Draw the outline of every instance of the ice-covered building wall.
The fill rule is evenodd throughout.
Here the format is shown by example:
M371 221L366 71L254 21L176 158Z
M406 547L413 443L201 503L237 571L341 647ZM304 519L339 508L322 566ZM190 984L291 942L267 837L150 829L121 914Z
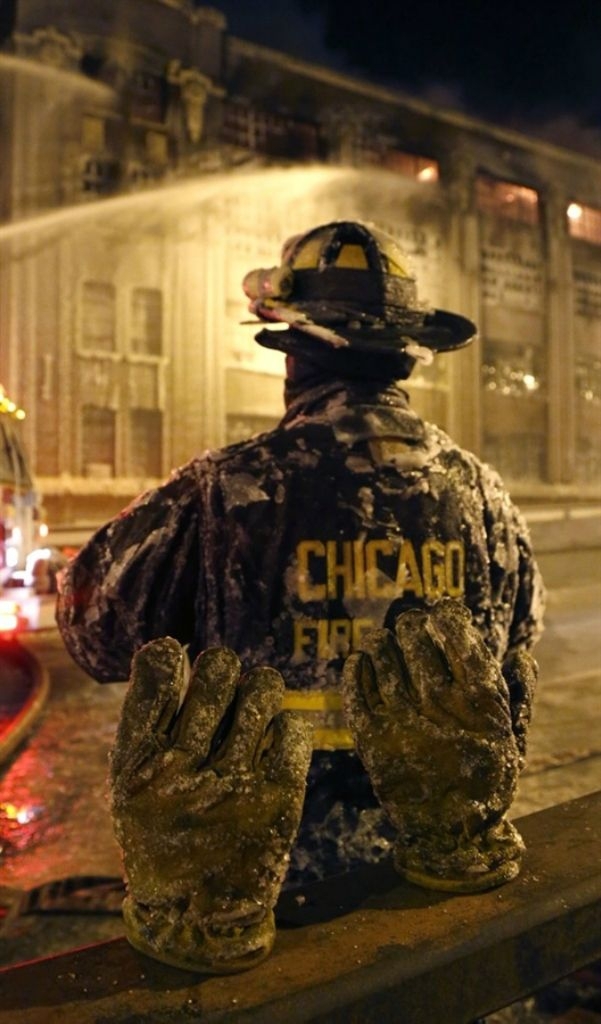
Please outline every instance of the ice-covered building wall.
M291 234L334 218L368 219L395 235L413 260L421 300L471 316L479 326L478 342L466 351L441 357L409 383L413 405L500 469L520 500L588 500L598 495L601 459L601 172L593 160L230 37L220 11L179 0L102 0L91 6L60 0L18 0L0 52L0 121L3 173L0 185L0 376L27 411L27 441L52 525L98 523L146 485L198 452L274 424L281 412L283 357L256 346L240 283L247 270L278 263L281 244Z

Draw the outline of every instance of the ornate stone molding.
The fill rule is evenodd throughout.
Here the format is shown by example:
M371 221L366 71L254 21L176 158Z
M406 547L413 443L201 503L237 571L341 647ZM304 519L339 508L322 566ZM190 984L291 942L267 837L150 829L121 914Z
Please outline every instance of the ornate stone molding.
M180 61L176 60L169 63L167 70L167 80L180 88L187 132L189 140L193 143L199 143L203 134L205 107L209 94L223 95L223 90L215 86L210 78L193 68L186 68L182 66Z
M15 33L16 48L19 55L34 59L53 67L69 70L78 70L83 51L81 45L71 36L63 33L53 26L48 26L36 29L30 34Z

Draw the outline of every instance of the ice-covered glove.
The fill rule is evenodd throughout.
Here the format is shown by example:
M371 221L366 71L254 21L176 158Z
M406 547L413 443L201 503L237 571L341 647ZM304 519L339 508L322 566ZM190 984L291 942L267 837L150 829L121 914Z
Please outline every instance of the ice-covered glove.
M524 847L517 830L505 817L514 795L525 745L526 719L516 712L520 740L514 734L508 687L499 666L472 623L470 612L459 602L445 597L428 611L409 610L396 619L394 635L390 630L376 630L362 637L362 651L349 656L344 669L343 688L346 716L360 757L369 774L377 796L399 833L395 843L395 864L401 875L424 887L454 891L476 891L502 884L518 874ZM536 665L528 654L513 661L515 689L532 691Z
M111 808L116 837L122 848L127 887L123 910L126 934L133 946L156 959L189 970L224 974L252 967L270 953L276 932L273 912L301 815L311 748L310 728L300 716L281 710L284 685L280 674L270 668L255 668L240 680L240 662L228 648L209 648L194 663L186 690L184 650L174 639L166 638L147 643L135 656L110 761Z
M525 766L528 732L532 715L532 709L538 675L538 666L533 657L525 649L511 653L505 660L502 668L503 676L508 687L512 727L516 740L520 756L520 770Z

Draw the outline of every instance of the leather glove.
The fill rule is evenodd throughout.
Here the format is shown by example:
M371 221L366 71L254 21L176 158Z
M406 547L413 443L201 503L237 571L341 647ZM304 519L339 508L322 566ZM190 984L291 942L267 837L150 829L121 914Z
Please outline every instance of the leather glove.
M274 908L299 824L312 745L310 728L300 716L280 710L285 687L280 674L271 668L255 668L240 680L240 661L228 648L209 648L195 661L185 690L185 652L176 640L165 638L146 644L135 656L110 761L111 808L116 837L122 849L128 890L123 907L126 935L133 946L156 959L189 970L224 974L252 967L270 953L275 935Z
M517 744L520 757L520 771L525 766L528 732L532 715L532 708L538 676L538 667L536 662L530 654L524 650L509 653L503 664L502 670L503 676L508 687L512 728Z
M454 891L476 891L502 884L518 874L524 847L518 832L505 816L514 795L524 752L527 725L526 700L516 701L517 739L514 734L508 688L498 664L473 625L470 613L461 603L445 597L428 611L410 610L397 617L394 634L388 630L376 630L363 636L362 651L348 657L342 676L346 717L360 755L379 800L398 831L394 852L396 869L407 879L425 887ZM533 692L537 666L529 655L522 653L511 662L516 695Z

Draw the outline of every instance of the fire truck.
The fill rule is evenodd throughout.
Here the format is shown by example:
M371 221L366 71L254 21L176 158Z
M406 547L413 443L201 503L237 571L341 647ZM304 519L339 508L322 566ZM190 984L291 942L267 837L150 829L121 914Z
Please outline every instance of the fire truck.
M7 394L0 384L0 586L4 586L15 574L26 570L29 555L43 544L48 531L42 520L40 501L26 455L21 434L22 422L25 418L25 413Z

